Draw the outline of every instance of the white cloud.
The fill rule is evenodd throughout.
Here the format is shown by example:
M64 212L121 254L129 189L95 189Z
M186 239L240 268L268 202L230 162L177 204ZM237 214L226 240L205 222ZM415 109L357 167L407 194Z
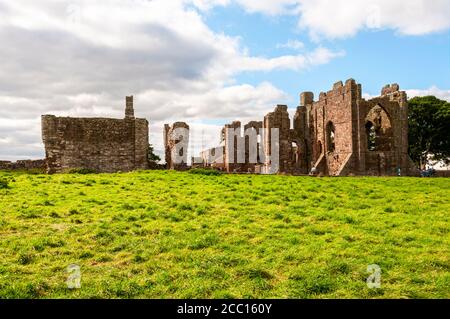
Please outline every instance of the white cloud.
M251 56L238 38L213 32L205 23L201 12L217 5L228 5L228 0L112 0L97 2L86 0L61 1L44 0L27 2L13 1L0 3L0 41L5 44L0 51L0 59L3 63L0 69L0 158L43 157L40 133L40 115L49 113L64 116L90 116L123 117L124 95L135 94L136 115L149 119L152 135L162 133L162 123L178 120L219 119L236 119L262 116L262 112L286 97L285 93L268 83L252 85L234 83L234 76L241 72L284 70L298 71L326 63L343 54L320 47L313 51L297 55L270 57ZM162 138L150 142L161 145Z
M286 94L269 83L265 82L255 87L247 84L213 88L205 92L177 92L176 90L169 92L164 92L150 89L141 93L136 96L136 105L143 105L153 104L158 106L158 110L149 110L147 115L156 120L166 120L189 119L193 120L212 119L219 119L228 120L249 118L262 115L267 110L271 109L278 101L288 99Z
M395 30L402 34L409 35L418 35L445 30L450 27L450 2L447 0L434 0L430 1L420 0L411 0L407 1L399 0L373 0L369 1L351 0L319 0L311 1L305 0L301 2L301 17L299 21L299 26L307 28L313 36L325 36L333 38L338 38L351 36L363 29L382 29L387 28Z
M230 4L230 0L189 0L185 1L188 3L192 3L194 6L203 11L207 11L216 6L225 6Z
M304 49L305 45L303 42L296 40L289 39L286 43L279 44L278 43L276 47L279 48L283 48L295 50L299 51L300 50Z
M440 99L450 102L450 90L444 90L439 88L435 86L433 86L428 89L410 89L406 90L406 92L409 98L410 98L418 96L428 96L430 95L435 96Z
M430 88L426 89L407 89L403 90L407 93L408 100L414 97L423 96L435 96L440 99L450 102L450 90L441 89L435 86L431 86ZM362 97L367 100L368 100L376 97L380 95L374 95L367 93L363 93Z
M298 26L308 30L314 40L324 36L331 38L342 38L355 35L359 31L365 29L377 30L386 28L395 30L401 34L410 35L419 35L446 30L450 28L450 1L446 0L372 0L368 1L358 0L281 0L277 1L265 0L234 0L250 12L257 12L269 15L291 14L299 16Z
M345 56L345 51L334 52L324 48L320 47L305 55L288 55L270 59L258 57L248 57L240 58L236 65L236 69L243 71L257 71L290 70L299 70L322 64L325 64L337 57Z
M234 0L238 3L245 8L248 12L252 13L259 12L269 15L290 14L296 14L298 11L299 1L295 0Z

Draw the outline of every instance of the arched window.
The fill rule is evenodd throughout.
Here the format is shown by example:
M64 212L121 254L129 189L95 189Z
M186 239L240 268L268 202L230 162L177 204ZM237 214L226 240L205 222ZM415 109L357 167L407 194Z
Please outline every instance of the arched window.
M371 121L367 121L365 126L366 130L367 143L367 147L369 151L374 151L376 150L377 138L377 134L376 129L374 125Z
M304 145L301 145L301 140L297 139L294 139L292 142L292 160L295 164L299 164L300 163L302 148L303 150Z
M326 128L327 140L327 150L330 152L334 152L335 150L335 129L334 125L331 121L329 122L328 123Z
M292 142L291 145L292 152L291 156L291 160L295 163L297 163L297 154L298 150L297 145L295 142Z
M393 144L393 132L390 118L387 112L381 105L377 104L369 110L365 120L365 129L366 133L367 147L368 151L387 151L392 150Z

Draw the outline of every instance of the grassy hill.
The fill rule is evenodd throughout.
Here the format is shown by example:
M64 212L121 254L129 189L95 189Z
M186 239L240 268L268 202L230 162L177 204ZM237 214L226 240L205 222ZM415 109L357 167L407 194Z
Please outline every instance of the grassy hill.
M280 176L231 175L209 176L185 172L150 171L133 173L88 175L68 174L50 176L0 172L0 298L247 298L450 298L450 179L390 178L319 178ZM381 266L381 289L369 289L366 284L367 268L371 263ZM67 266L77 264L81 269L81 289L67 289Z

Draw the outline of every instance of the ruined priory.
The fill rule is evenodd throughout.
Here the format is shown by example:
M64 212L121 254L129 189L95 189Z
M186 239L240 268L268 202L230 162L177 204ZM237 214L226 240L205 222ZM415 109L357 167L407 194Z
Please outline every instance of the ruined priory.
M316 100L311 92L300 93L300 103L295 113L292 125L286 105L278 105L273 112L268 113L262 121L252 121L244 125L244 129L253 129L256 135L260 135L261 131L277 128L279 133L279 172L290 174L307 174L312 171L319 174L335 176L358 175L414 175L417 169L408 155L408 106L406 93L400 90L397 84L388 85L382 88L380 96L365 100L362 96L361 85L350 79L344 83L340 81L334 84L331 90L321 93ZM86 168L101 172L129 171L148 168L149 134L149 122L145 119L134 118L133 97L126 97L125 119L56 117L52 115L42 115L42 134L46 155L45 165L49 173L61 172L73 168ZM196 162L196 166L211 167L229 172L245 172L260 173L267 163L250 161L248 136L239 133L232 138L245 140L245 160L239 163L228 160L237 156L237 142L231 149L226 142L231 140L226 136L229 127L240 133L241 123L236 121L225 126L222 132L222 145L209 150L204 150L201 154L201 163ZM174 163L172 158L174 149L178 141L171 137L171 132L179 126L189 131L189 126L181 121L172 126L166 125L164 129L164 139L167 169L187 169L187 147L184 147L179 155L184 159L181 163ZM270 155L268 134L259 136L258 143L264 143L266 155Z

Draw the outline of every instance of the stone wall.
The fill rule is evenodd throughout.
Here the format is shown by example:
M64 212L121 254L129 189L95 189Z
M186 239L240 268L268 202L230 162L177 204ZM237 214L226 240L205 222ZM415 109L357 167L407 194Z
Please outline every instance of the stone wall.
M436 176L439 177L448 177L446 178L450 177L450 170L436 170Z
M45 160L39 159L41 160L20 160L15 162L7 161L0 161L0 170L37 170L44 169L45 167Z
M322 173L328 175L337 175L342 166L353 151L353 112L356 104L356 100L360 95L360 87L356 84L354 80L350 79L344 84L340 81L335 83L332 90L320 93L318 101L314 102L314 98L311 92L306 92L301 95L301 103L307 103L304 105L300 105L300 110L296 111L302 113L303 123L299 129L298 134L304 137L311 152L308 165L309 168L321 166L323 169ZM317 162L320 160L325 162L323 163Z
M227 172L246 172L245 162L241 161L239 157L245 156L245 151L240 155L238 145L240 144L245 145L245 141L243 138L241 130L241 121L236 121L225 125L222 131L222 135L224 144L224 167Z
M91 169L99 172L108 172L129 171L148 168L148 158L149 136L148 121L144 119L136 119L133 115L132 97L127 97L127 113L125 119L98 118L82 118L60 117L49 115L42 115L42 135L45 146L47 173L63 172L75 168Z
M218 158L223 159L223 164L219 165L216 161L212 167L225 170L228 172L248 172L252 173L256 171L257 167L262 164L259 151L261 146L257 138L262 136L263 121L250 121L242 127L240 121L235 121L229 124L226 124L222 130L223 152L223 156ZM238 145L243 145L241 150Z
M217 147L211 148L200 152L200 156L201 164L197 165L199 167L208 167L215 168L219 170L225 170L225 163L224 159L225 155L225 147L223 146L219 146Z
M294 116L292 129L287 106L279 105L264 117L263 126L263 139L265 154L264 171L268 172L271 165L271 129L276 127L279 131L279 173L308 174L313 167L318 174L335 176L350 175L417 175L417 170L408 155L408 108L406 92L400 90L399 84L386 85L382 90L380 96L367 100L362 98L362 86L352 79L348 79L345 83L337 81L328 92L320 92L318 100L314 102L314 94L310 92L300 93L300 104ZM246 172L250 169L257 171L257 167L236 163L237 150L228 150L227 145L230 140L225 131L226 127L240 130L241 123L237 121L226 125L223 132L225 144L225 167L228 172ZM244 138L239 134L235 134L235 149L239 139ZM244 152L248 155L248 142ZM235 163L228 163L233 158Z
M189 134L189 126L184 122L176 122L171 126L165 123L164 130L164 136L165 156L166 164L168 169L177 170L184 170L188 168L187 163L188 156ZM184 132L186 134L180 134Z
M296 117L299 121L298 134L304 137L308 146L312 147L311 167L315 167L322 173L326 175L397 175L399 171L404 175L414 174L415 170L408 155L408 110L406 93L399 90L399 84L386 85L382 90L381 96L366 100L361 97L362 87L352 79L348 79L344 84L340 81L334 84L332 90L320 93L318 101L314 102L312 93L306 92L301 95L301 105L297 111Z
M289 115L287 105L277 105L274 111L267 114L264 118L264 134L263 138L265 155L265 163L266 171L269 171L273 161L272 148L272 129L278 129L279 145L278 164L279 162L279 172L283 173L296 174L303 173L305 162L303 157L305 156L304 142L303 140L296 130L292 129ZM294 123L297 120L298 125L298 119L294 119Z

